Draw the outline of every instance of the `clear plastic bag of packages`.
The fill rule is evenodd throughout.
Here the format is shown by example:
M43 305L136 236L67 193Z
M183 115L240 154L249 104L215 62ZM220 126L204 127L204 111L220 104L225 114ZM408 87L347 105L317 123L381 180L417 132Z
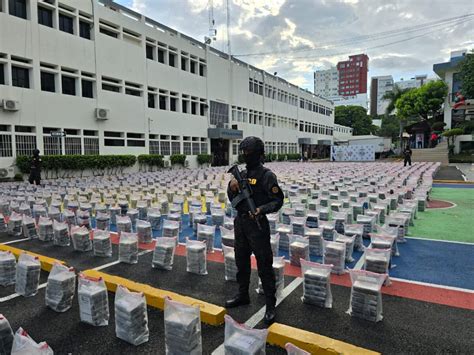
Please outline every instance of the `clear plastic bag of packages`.
M16 264L17 264L15 256L9 251L0 251L0 286L7 287L5 286L10 286L15 284L16 276Z
M187 272L193 273L201 275L207 275L207 262L206 243L201 241L187 239L186 240L186 252L187 268Z
M285 346L286 352L287 350L287 355L311 355L310 353L302 349L301 349L294 345L290 343L287 343Z
M381 288L387 276L386 274L378 274L363 270L349 270L352 284L351 291L349 310L347 311L350 315L370 321L377 322L383 320L382 297Z
M308 238L310 255L321 256L323 256L324 252L324 240L322 236L323 231L319 228L311 228L305 227L304 237Z
M93 233L93 241L92 239L93 246L93 250L94 256L101 257L112 257L112 245L110 237L110 232L106 230L95 229Z
M274 233L276 234L271 234L270 242L272 251L272 255L275 257L279 256L279 245L280 237L279 233Z
M96 278L88 277L80 273L78 281L78 298L81 321L96 326L107 326L109 321L109 315L108 292L104 280L101 278Z
M213 252L214 250L214 239L216 226L214 225L210 226L202 224L197 225L197 240L206 242L207 252Z
M70 242L69 228L67 224L68 223L64 223L55 221L53 223L53 245L58 246L65 247L70 245L71 241Z
M139 241L139 243L144 243L148 244L152 242L153 240L152 234L152 230L150 222L143 220L137 220L136 226L136 230Z
M136 233L131 233L123 232L120 236L119 247L119 261L123 263L134 264L138 263L138 238Z
M273 268L275 279L276 297L280 297L284 289L285 283L284 273L285 265L285 256L279 257L273 257L273 262L272 266ZM256 292L260 294L264 294L263 285L259 277L258 286Z
M230 247L234 247L235 241L234 231L233 229L229 229L223 226L221 226L219 227L221 234L221 244Z
M346 248L345 244L336 242L328 241L324 241L324 247L323 264L333 264L332 272L336 274L341 274L345 273L345 256Z
M168 270L172 270L176 245L176 238L174 237L171 238L167 237L160 237L155 239L156 242L153 255L152 264L152 268L158 268Z
M110 216L108 213L104 212L97 212L96 217L96 229L107 231L109 230L110 226Z
M78 227L80 226L75 226L71 228L71 237L74 250L82 252L86 252L92 250L92 242L90 236L90 231L84 226Z
M11 353L14 337L14 335L11 327L9 322L5 316L1 314L0 315L0 354L9 354Z
M225 280L228 281L237 281L236 275L237 273L237 269L235 257L235 252L233 247L229 247L222 244L222 248L224 256L225 276Z
M45 296L45 304L56 312L65 312L71 308L75 292L76 275L73 268L70 268L58 263L54 263L48 278Z
M14 355L53 355L54 353L53 351L46 342L42 342L38 343L31 338L24 329L20 327L17 331L14 336L11 354Z
M346 224L345 227L344 234L347 236L355 236L354 247L355 250L363 252L364 251L363 236L364 226L361 224Z
M179 237L180 223L181 222L177 221L167 219L163 221L162 237L174 238L172 237L174 237L177 241Z
M289 234L291 234L292 229L290 225L282 224L277 224L276 229L276 233L278 233L280 237L279 243L279 247L281 250L288 251L289 249Z
M53 221L49 218L40 216L38 223L38 236L39 240L46 242L52 241L54 237L53 225Z
M345 257L345 261L350 263L354 261L353 257L352 256L354 248L355 238L357 237L353 236L352 237L337 233L336 233L336 239L335 241L340 243L344 243L346 247Z
M202 340L201 329L200 310L199 306L195 306L187 305L174 301L167 297L165 300L164 317L166 354L182 354L197 355L202 354Z
M122 232L130 233L132 232L132 222L129 216L116 216L116 221L117 231L120 236Z
M309 250L309 239L300 235L290 234L289 237L289 246L290 264L296 266L300 266L300 259L309 260L310 251Z
M27 215L23 215L23 219L22 224L23 234L25 238L36 239L38 239L38 232L36 228L36 226L35 219L32 217Z
M332 308L332 295L330 281L331 273L333 265L329 264L321 264L305 260L301 260L301 268L303 279L303 293L302 302L326 308Z
M159 230L161 227L161 216L160 209L158 208L151 208L148 210L147 217L148 222L150 222L153 231L154 230Z
M38 291L39 281L41 269L41 264L38 257L33 256L26 253L22 253L19 257L16 269L16 275L15 292L25 297L28 297L36 295Z
M266 341L268 333L268 329L253 329L237 322L228 315L225 315L225 336L224 347L226 355L266 355Z
M304 229L306 221L306 217L301 217L291 216L290 219L291 220L292 234L303 236L304 234Z
M387 275L385 282L385 286L389 286L391 284L389 276L389 269L391 254L391 248L385 249L366 248L364 256L364 270L369 271L374 273L385 274Z
M119 285L116 290L114 307L115 313L115 328L117 337L133 345L137 346L149 341L149 335L147 311L147 306L145 296L142 292L135 292L129 291L126 287Z
M8 221L7 230L8 230L8 234L15 237L21 237L23 232L22 229L23 222L22 217L19 213L12 212Z

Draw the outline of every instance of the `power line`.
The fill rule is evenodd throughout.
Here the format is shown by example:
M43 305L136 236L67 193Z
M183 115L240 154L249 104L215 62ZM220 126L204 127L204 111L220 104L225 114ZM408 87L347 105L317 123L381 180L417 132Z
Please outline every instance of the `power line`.
M362 35L330 42L321 42L318 46L310 48L306 46L299 48L289 49L277 51L273 51L239 54L233 55L236 57L241 57L262 56L278 54L285 54L299 52L307 52L319 49L325 49L346 44L352 44L361 42L378 40L407 34L446 25L447 24L455 24L459 21L467 19L473 19L474 13L470 13L464 15L438 20L418 25L405 27L397 29L366 35Z

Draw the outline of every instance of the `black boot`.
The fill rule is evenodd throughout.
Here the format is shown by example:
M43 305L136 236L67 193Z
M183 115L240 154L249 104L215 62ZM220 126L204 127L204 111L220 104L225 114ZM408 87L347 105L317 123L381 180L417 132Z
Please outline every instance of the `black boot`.
M266 309L266 310L264 318L264 323L268 326L275 322L276 313L275 306L268 306L267 304Z
M225 307L228 308L232 308L240 306L247 305L251 302L250 301L248 294L246 295L242 295L240 294L235 297L225 302Z

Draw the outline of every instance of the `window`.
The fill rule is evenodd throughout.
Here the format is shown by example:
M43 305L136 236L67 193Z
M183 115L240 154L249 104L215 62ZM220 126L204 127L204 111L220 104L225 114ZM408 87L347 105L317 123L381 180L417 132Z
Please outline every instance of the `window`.
M176 59L177 55L175 53L169 52L168 59L168 64L173 67L176 67Z
M152 46L148 45L146 45L146 58L149 59L154 60L154 54L153 56L154 48Z
M167 106L166 101L167 101L167 97L163 95L159 95L159 109L163 110L167 110Z
M2 63L0 63L0 85L5 85L5 79L4 68L4 64Z
M170 142L168 141L160 141L160 145L161 155L165 156L169 156L171 151L170 146Z
M45 72L41 72L41 90L44 91L51 92L55 92L55 75L52 73Z
M177 110L177 103L178 99L175 97L170 97L170 110L176 112Z
M98 155L99 153L99 140L98 138L84 137L84 155Z
M27 19L27 15L26 0L9 0L9 11L10 15L25 19Z
M189 107L190 101L186 99L183 98L182 101L182 112L185 113L189 113Z
M133 96L141 96L141 92L138 90L133 89L129 88L126 88L125 90L125 94Z
M104 141L104 145L107 146L125 146L125 140L121 139L115 139L105 138Z
M185 71L187 71L188 65L188 58L184 57L181 57L181 69Z
M205 68L206 68L205 64L200 63L199 66L199 75L204 77L205 75Z
M158 62L163 63L164 65L165 61L165 50L161 48L158 48Z
M34 149L36 149L36 136L34 135L17 135L19 134L15 135L16 147L16 155L19 156L31 156L33 152Z
M116 92L120 92L120 87L115 85L109 84L103 82L102 85L102 89L106 91Z
M145 141L143 140L127 140L127 146L132 147L144 147L145 145Z
M88 22L80 21L79 24L79 31L80 37L91 40L91 26Z
M201 142L201 153L203 154L207 154L207 150L208 150L207 146L207 142Z
M11 135L9 134L0 134L0 157L10 157L13 155L12 152L12 144Z
M190 66L190 72L194 74L196 73L196 66L197 62L192 60L191 59Z
M200 114L201 116L205 116L206 114L206 105L205 103L201 103L200 108Z
M224 124L229 123L229 105L227 104L222 103L214 101L210 101L210 124L215 125L221 128Z
M156 108L156 102L155 104L156 98L156 94L150 93L148 93L148 107L151 108Z
M12 67L12 85L18 87L26 88L30 88L29 77L29 69L21 67L13 66Z
M74 33L73 26L73 18L65 15L63 14L59 14L59 27L60 31L66 32L72 34Z
M75 78L63 75L62 78L62 93L66 95L71 95L75 96L76 95Z
M52 28L53 26L53 14L52 10L41 7L38 7L38 23L42 25L47 26Z
M159 141L154 141L150 140L149 143L149 154L160 154L159 151Z
M192 151L191 146L191 142L187 141L186 141L184 142L183 143L183 154L187 155L191 155Z
M44 155L61 155L62 153L62 139L59 137L43 136L43 145Z
M191 114L196 115L197 113L197 102L192 101L191 104Z
M181 154L180 142L178 141L172 141L171 144L171 154Z
M82 97L88 98L92 98L94 97L93 92L93 82L88 80L84 80L84 78L81 82L82 86Z
M198 142L193 142L192 145L192 155L196 155L200 154L200 143Z
M68 155L81 155L82 153L81 138L79 137L65 137L65 154Z
M100 27L100 33L104 34L111 37L116 38L118 37L118 33L108 30L102 27Z

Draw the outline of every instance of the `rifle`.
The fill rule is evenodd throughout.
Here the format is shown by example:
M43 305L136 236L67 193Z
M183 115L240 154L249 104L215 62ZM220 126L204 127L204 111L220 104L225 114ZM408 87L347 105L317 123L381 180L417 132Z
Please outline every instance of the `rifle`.
M260 230L262 229L258 219L259 216L255 216L257 208L254 201L252 197L252 190L248 180L243 178L237 164L231 167L228 171L228 173L231 173L237 181L239 186L239 193L232 201L232 207L235 208L243 201L246 201L250 209L251 215L253 215L257 224L257 225Z

